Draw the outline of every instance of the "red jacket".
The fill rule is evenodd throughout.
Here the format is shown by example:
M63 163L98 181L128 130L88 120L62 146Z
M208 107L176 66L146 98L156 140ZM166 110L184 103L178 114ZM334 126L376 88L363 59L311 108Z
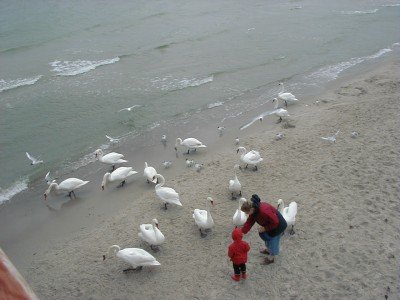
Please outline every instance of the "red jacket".
M250 249L250 247L248 243L242 240L243 234L241 229L239 228L235 228L232 233L232 235L233 243L230 244L228 248L228 255L233 263L239 265L247 262L247 254Z
M259 225L265 227L267 233L268 233L278 228L279 224L279 219L277 215L277 210L271 205L265 202L261 202L260 204L258 213L257 213L255 217L254 214L249 215L249 216L242 228L242 232L245 234L249 231L256 221Z

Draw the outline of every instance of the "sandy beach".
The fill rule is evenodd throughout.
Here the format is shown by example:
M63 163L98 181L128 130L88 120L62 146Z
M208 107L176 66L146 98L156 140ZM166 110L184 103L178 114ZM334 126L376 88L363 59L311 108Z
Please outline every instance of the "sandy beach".
M92 197L104 208L104 215L96 215L96 226L83 226L64 239L62 226L45 229L30 236L26 242L18 241L18 251L10 239L8 256L15 259L17 267L40 299L331 299L384 299L386 294L390 300L399 297L399 260L400 236L399 199L400 141L398 131L400 124L400 96L399 59L371 67L362 74L343 77L321 95L310 96L287 108L292 116L278 125L276 116L271 116L245 130L229 131L212 147L187 156L180 155L169 170L158 169L166 178L166 185L175 189L179 193L183 207L171 206L165 211L152 186L147 184L143 178L139 166L135 188L131 183L119 190L112 186L103 193L99 187L102 175L96 181L97 193L91 193L89 188L79 191L79 198ZM287 206L292 200L299 203L294 235L285 234L281 240L281 254L274 264L266 266L261 264L263 257L258 250L263 246L255 227L243 238L251 245L247 267L249 278L236 283L231 280L232 267L227 258L227 247L231 242L232 218L239 201L231 199L227 182L235 176L233 166L240 161L233 139L240 134L241 146L259 151L264 160L256 173L250 169L239 170L237 175L242 185L243 198L249 199L255 192L265 201L275 205L281 197ZM157 258L161 266L123 273L128 266L116 257L101 258L114 243L122 248L133 247L143 248ZM166 240L157 253L138 238L139 224L150 223L156 217ZM208 195L216 201L210 210L216 225L205 238L201 237L192 217L194 208L204 209ZM80 206L80 213L71 208L67 213L54 211L54 217L74 222L84 217L90 224L93 200L90 205ZM188 157L203 163L205 168L199 172L185 166L184 160ZM106 209L117 201L122 209L110 216ZM335 144L320 138L333 134L340 129ZM278 132L285 133L282 141L274 138ZM39 243L45 238L50 242L53 236L57 242ZM360 133L355 139L350 136L353 131Z

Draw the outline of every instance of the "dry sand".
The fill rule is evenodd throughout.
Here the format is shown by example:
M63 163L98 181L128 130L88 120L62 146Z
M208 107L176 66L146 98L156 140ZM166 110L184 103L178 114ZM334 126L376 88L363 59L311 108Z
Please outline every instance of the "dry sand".
M166 185L175 188L180 194L183 207L171 206L165 212L152 187L146 188L144 193L136 194L132 187L107 192L108 201L117 201L121 197L130 201L124 212L104 220L95 230L78 230L73 238L39 250L30 263L19 269L40 299L292 299L384 299L385 294L391 299L398 297L399 265L399 195L398 191L400 163L399 117L400 103L399 60L344 81L322 95L310 98L289 107L291 117L288 122L295 127L285 127L286 122L275 124L256 123L244 135L240 141L246 148L259 150L265 160L257 172L242 170L237 173L243 188L243 196L248 199L254 193L259 194L262 199L275 205L278 198L284 199L286 204L295 200L299 206L294 235L285 234L281 241L281 255L274 264L266 266L260 264L263 258L258 252L262 245L255 227L244 238L252 245L247 266L249 278L238 283L231 281L232 268L226 257L227 247L231 241L232 217L239 204L229 198L228 181L233 178L233 165L239 161L233 143L193 156L205 162L205 167L200 173L188 168L176 176L166 173ZM125 273L121 272L128 265L114 257L102 261L102 256L113 243L124 247L140 247L152 253L162 266ZM156 217L167 240L155 254L137 236L139 224L148 222ZM206 238L201 238L192 218L193 208L204 208L207 196L213 197L217 204L210 210L216 225ZM340 129L336 143L325 141L320 137L331 135ZM278 142L274 137L277 132L283 132L286 136ZM352 130L360 133L355 139L350 136Z

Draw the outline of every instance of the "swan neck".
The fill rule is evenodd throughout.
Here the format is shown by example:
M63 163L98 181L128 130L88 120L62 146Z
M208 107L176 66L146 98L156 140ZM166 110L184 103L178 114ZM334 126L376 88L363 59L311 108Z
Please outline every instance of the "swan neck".
M46 192L46 194L48 194L54 189L59 190L59 187L57 183L55 182L54 182L50 184Z
M157 178L161 180L161 182L156 185L156 188L162 187L165 183L165 179L161 174L157 174L156 177Z
M108 183L110 175L110 173L108 172L106 173L105 173L103 177L102 186L104 186Z
M279 93L279 94L284 92L284 85L285 84L281 83L281 89Z
M117 245L113 245L109 248L109 252L110 256L112 254L116 255L120 250L120 247Z

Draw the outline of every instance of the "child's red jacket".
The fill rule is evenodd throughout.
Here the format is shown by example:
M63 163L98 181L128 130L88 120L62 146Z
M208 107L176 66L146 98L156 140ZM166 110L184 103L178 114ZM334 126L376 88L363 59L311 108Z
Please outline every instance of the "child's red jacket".
M233 263L239 265L247 262L247 254L250 249L250 247L248 243L242 240L243 236L242 230L239 228L235 228L232 233L232 235L233 243L230 244L228 248L228 255Z

